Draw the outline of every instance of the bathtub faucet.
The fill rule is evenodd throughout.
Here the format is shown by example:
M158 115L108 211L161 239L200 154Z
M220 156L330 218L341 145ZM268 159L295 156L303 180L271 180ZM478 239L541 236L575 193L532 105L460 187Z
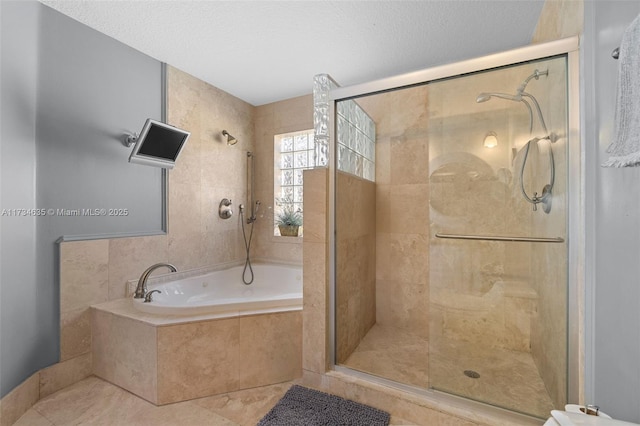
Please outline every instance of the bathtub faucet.
M161 267L165 267L169 268L173 272L177 272L176 267L171 264L167 263L159 263L151 266L143 272L138 282L137 287L135 291L134 298L144 298L147 292L146 282L150 274L156 269Z

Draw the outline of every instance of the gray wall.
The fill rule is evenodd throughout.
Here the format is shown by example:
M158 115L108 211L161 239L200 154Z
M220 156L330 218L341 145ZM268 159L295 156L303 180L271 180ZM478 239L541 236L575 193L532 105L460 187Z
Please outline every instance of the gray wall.
M608 156L605 151L613 135L614 106L617 77L617 62L611 56L612 50L619 45L624 30L640 12L640 2L600 0L596 2L585 2L585 51L584 64L586 97L585 112L587 152L587 263L594 281L587 288L587 402L599 405L603 411L620 420L640 422L640 167L616 169L599 167Z
M0 5L0 38L1 42L0 83L1 120L0 127L0 209L21 208L36 208L35 179L36 133L37 27L40 7L35 3L20 4L2 1ZM34 217L16 217L1 215L0 220L0 382L1 396L33 372L50 362L49 357L42 355L51 352L39 338L38 308L34 301L39 297L35 269L36 247L36 221Z
M5 394L36 370L57 362L59 355L59 291L56 241L61 237L82 239L112 235L141 235L163 233L163 175L161 169L128 163L129 149L121 144L124 132L139 132L146 118L162 119L162 64L37 2L10 2L2 1L2 208L20 208L35 206L42 209L128 209L128 216L66 216L51 214L35 219L28 217L2 217L2 281L1 285L0 394ZM5 87L12 88L5 95ZM4 123L9 123L6 133Z

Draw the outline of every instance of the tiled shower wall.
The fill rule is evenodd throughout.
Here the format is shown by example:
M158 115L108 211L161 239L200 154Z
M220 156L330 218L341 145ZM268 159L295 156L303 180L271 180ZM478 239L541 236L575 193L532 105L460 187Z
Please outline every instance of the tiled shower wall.
M337 172L336 182L336 281L340 284L336 286L336 363L344 363L376 321L376 236L375 183L343 172Z
M192 134L181 155L175 168L169 172L169 224L167 246L169 260L181 270L244 259L239 214L227 220L220 219L217 212L220 201L224 198L231 199L237 213L237 207L246 197L246 152L254 149L253 117L254 107L212 86L174 68L168 68L168 123L191 130ZM229 147L220 137L222 130L226 130L238 139L238 143Z
M540 310L532 332L531 352L554 403L558 406L565 400L566 384L561 378L566 374L566 357L564 341L566 330L558 326L566 322L557 304L566 304L566 294L560 286L566 283L567 263L555 263L554 269L545 269L544 275L539 275L536 280L539 284ZM539 43L582 34L584 23L584 1L545 1L532 42ZM542 107L548 112L547 125L551 131L557 131L558 125L557 118L566 116L566 104L555 99L556 95L565 92L559 88L548 97L540 99ZM559 210L564 206L556 205L547 222L542 228L547 233L554 234L565 225L567 212ZM538 264L557 257L560 250L566 250L566 244L547 247L547 252L540 252L536 254ZM567 140L564 138L555 143L554 153L558 153L556 160L558 164L567 164L566 149ZM566 180L567 176L565 168L556 175L557 194L567 195ZM553 87L563 87L559 80L564 78L563 74L550 68L549 83ZM583 354L577 354L579 359L571 359L571 363L581 363ZM578 392L582 393L583 389L580 385ZM565 297L558 297L559 292Z
M560 407L566 403L567 382L566 378L567 364L567 320L568 251L566 242L561 244L537 244L532 247L531 281L538 295L538 308L532 320L531 339L531 352L555 406ZM567 238L567 203L568 199L567 186L567 147L568 143L566 122L567 112L564 97L567 92L565 61L549 61L549 75L544 83L544 88L539 94L531 90L541 103L548 129L561 137L552 146L556 166L551 211L547 214L542 214L539 210L532 218L532 229L543 236ZM549 176L543 174L530 181L535 181L535 188L540 189L548 182ZM537 161L543 164L547 159L543 157Z
M535 273L540 301L540 309L533 325L532 334L532 354L547 388L556 406L561 406L566 398L566 382L562 379L566 374L566 349L563 344L567 330L559 325L566 324L561 308L567 304L566 294L561 286L566 283L567 263L553 262L554 268L545 270L545 274ZM581 34L584 26L584 1L547 1L544 6L532 42L538 43ZM566 104L555 99L556 93L565 93L563 72L552 66L548 79L553 88L551 95L540 99L541 105L550 114L546 115L549 130L558 132L559 123L557 119L566 116ZM551 236L566 224L566 205L556 204L546 224L535 223ZM536 265L557 257L560 250L566 251L566 244L549 247L541 247L533 253ZM567 138L562 138L555 144L554 153L558 164L567 164L566 151ZM561 170L556 176L556 194L566 195L567 169ZM571 362L582 362L576 359Z
M529 283L530 244L438 239L434 233L481 235L531 235L529 226L530 208L521 198L515 177L517 173L512 148L515 141L528 140L529 118L525 108L515 103L495 99L488 102L475 103L479 92L507 91L518 86L525 76L506 71L494 71L463 78L459 83L454 80L429 84L430 116L430 204L432 233L431 242L431 338L434 342L440 337L487 346L529 352L531 315L535 308L535 295ZM490 149L483 146L483 139L490 130L497 134L498 146Z
M479 91L504 92L517 87L534 69L549 70L549 75L530 82L526 90L538 98L549 131L561 136L552 144L556 171L551 212L545 215L540 205L536 212L521 196L518 174L523 160L523 145L534 136L545 136L536 115L532 136L528 133L529 120L526 109L496 100L484 103L455 106L445 84L430 85L430 101L439 118L433 121L432 153L432 223L438 231L464 234L513 235L566 238L567 162L565 79L564 61L560 59L525 65L505 74L500 71L476 75L472 86L476 93L464 97L473 100ZM433 301L432 320L440 322L441 328L432 325L431 330L440 330L444 336L487 345L531 353L555 407L566 404L567 244L526 244L432 240L431 294ZM550 142L542 141L530 149L525 176L525 188L530 196L549 182L550 174L546 151ZM482 146L483 132L497 131L500 145L490 150ZM518 155L509 155L513 146L519 150ZM459 179L466 173L474 179Z
M428 206L429 194L428 179L427 94L425 86L405 91L398 91L362 98L357 101L376 124L376 177L376 195L374 205L358 207L360 211L371 208L376 210L376 320L380 325L400 328L424 337L428 336L429 312L428 306L429 296L428 286L429 278L429 211Z

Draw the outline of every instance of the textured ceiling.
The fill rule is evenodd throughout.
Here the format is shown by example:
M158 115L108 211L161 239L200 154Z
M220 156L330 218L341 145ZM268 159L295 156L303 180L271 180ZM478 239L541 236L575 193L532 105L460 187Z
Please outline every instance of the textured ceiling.
M150 56L187 72L254 105L259 105L310 93L314 74L329 73L341 86L355 84L509 49L529 44L543 5L543 0L346 1L242 1L114 0L108 1L86 0L40 0L45 4Z

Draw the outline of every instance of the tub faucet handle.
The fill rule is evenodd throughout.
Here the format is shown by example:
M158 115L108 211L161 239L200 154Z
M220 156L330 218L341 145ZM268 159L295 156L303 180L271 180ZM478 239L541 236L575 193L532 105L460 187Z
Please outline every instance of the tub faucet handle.
M161 293L161 291L156 289L157 290L152 290L146 293L145 297L144 298L144 303L147 303L152 302L152 297L153 293Z
M233 213L232 209L229 207L233 204L232 203L231 199L223 198L220 203L219 205L219 209L218 213L220 218L223 219L228 219L232 217Z
M584 413L588 415L599 416L599 406L590 404L587 404L584 408L584 410L581 409Z

